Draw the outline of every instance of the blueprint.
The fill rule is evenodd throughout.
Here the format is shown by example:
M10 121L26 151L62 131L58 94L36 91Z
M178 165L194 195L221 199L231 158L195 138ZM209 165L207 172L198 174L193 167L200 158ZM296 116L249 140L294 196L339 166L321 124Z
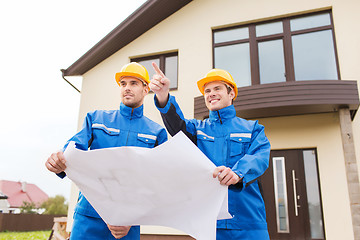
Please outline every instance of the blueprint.
M231 218L227 208L227 187L219 184L218 178L213 178L212 174L216 166L181 132L163 144L152 149L137 147L126 147L110 148L84 151L75 148L75 144L71 142L64 153L67 167L65 173L76 185L107 224L119 226L136 225L156 225L170 227L180 230L199 240L216 240L216 219L222 219Z

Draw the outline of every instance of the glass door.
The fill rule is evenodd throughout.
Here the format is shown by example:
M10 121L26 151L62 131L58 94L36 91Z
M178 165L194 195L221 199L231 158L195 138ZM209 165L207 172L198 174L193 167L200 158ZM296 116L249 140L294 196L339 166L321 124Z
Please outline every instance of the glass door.
M325 239L324 233L319 181L317 167L316 152L313 148L309 150L280 150L272 151L270 157L270 164L269 168L261 178L261 181L266 208L269 233L271 239Z

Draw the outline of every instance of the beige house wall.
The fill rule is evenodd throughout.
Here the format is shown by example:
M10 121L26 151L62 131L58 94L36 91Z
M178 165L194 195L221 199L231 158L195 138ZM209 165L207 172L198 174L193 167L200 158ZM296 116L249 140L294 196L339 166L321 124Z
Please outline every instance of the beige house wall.
M360 1L354 0L345 0L347 1L336 0L334 5L333 12L334 23L337 47L341 77L345 80L357 80L358 84L358 90L360 90L360 68L358 67L360 63L360 33L353 28L352 26L360 21L360 16L358 13L358 9L360 9ZM358 113L352 123L354 140L358 166L358 172L360 172L360 117Z
M201 94L196 87L196 81L212 68L212 29L228 26L273 19L332 8L335 25L335 33L341 76L343 80L360 80L360 54L353 54L360 51L360 33L355 29L360 20L358 12L360 8L360 0L308 0L300 1L278 0L273 1L261 0L252 1L238 0L195 0L154 27L110 57L83 75L83 82L79 115L79 129L87 112L97 109L118 109L120 100L119 90L114 78L115 73L133 57L138 57L167 52L178 51L179 56L178 71L178 89L170 93L175 95L186 117L193 118L194 106L193 99ZM325 226L327 239L353 239L353 234L350 211L339 123L338 113L322 114L261 119L260 123L264 124L273 149L301 148L316 147L318 151L318 157ZM153 102L153 94L149 94L145 101L145 115L162 124L160 115L155 108ZM358 113L353 122L353 129L359 172L360 170L360 118ZM75 188L72 195L77 194ZM71 220L71 208L69 214Z

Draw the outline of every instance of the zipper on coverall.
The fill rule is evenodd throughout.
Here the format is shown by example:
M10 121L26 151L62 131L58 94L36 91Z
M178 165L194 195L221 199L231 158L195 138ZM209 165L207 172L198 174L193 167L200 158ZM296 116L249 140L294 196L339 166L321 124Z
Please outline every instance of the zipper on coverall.
M223 124L219 111L217 111L217 112L221 126ZM224 153L220 155L223 156L225 155L225 158L223 162L224 162L226 166L228 165L226 159L227 161L227 157ZM224 219L225 224L225 228L228 229L228 225L227 227L228 223L228 220L226 219ZM224 150L224 148L221 149Z
M128 140L130 132L132 120L133 113L134 111L134 107L131 112L130 120L130 124L127 137L125 146L129 145L128 144Z

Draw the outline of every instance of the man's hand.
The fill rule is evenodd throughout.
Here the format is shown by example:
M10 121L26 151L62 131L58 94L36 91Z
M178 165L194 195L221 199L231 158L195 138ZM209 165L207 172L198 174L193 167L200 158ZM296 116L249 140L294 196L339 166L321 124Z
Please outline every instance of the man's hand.
M221 167L216 167L213 173L213 178L214 178L218 177L218 181L219 179L221 185L226 185L228 186L236 184L242 179L234 172L229 168L224 166L219 166Z
M150 89L155 93L160 107L164 107L166 104L168 100L169 89L170 81L159 68L156 63L152 62L152 65L155 71L155 73L149 84Z
M53 153L47 160L45 163L45 165L48 170L57 174L63 172L66 168L66 162L63 152L56 152L58 153Z
M107 225L113 236L117 239L119 239L127 235L131 227L132 226L117 226L109 225L109 224Z

